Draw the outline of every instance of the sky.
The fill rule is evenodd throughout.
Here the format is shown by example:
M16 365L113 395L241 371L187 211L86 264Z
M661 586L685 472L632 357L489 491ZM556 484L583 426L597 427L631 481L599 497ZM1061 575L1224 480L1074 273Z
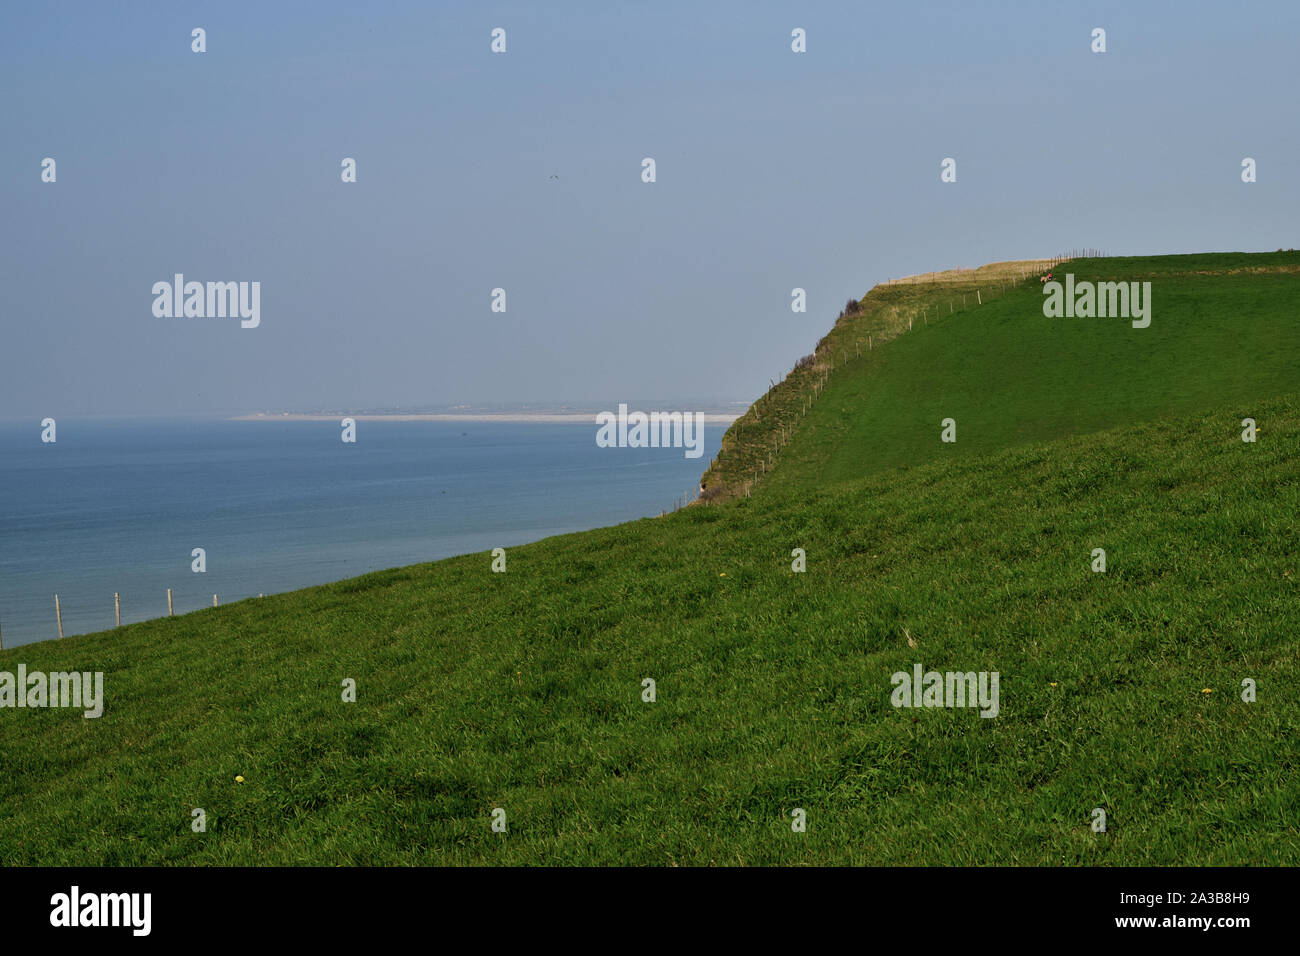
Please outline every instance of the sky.
M1300 247L1300 132L1293 102L1300 78L1300 4L1288 2L808 2L222 3L4 4L0 11L0 418L216 414L258 411L570 403L612 408L627 400L752 401L816 345L845 302L890 277L1094 247L1114 256ZM178 273L190 281L259 281L260 325L243 329L238 319L156 317L152 287ZM1241 182L1242 158L1257 160L1257 182ZM807 290L807 313L791 312L793 288ZM956 159L957 182L941 183L941 162ZM356 183L341 182L343 158L356 159ZM1106 53L1091 51L1093 28L1106 29ZM206 30L206 53L191 51L193 28ZM655 159L656 182L642 182L642 158ZM791 51L793 29L806 30L806 53ZM491 51L493 29L505 29L506 53ZM506 312L492 312L492 289L505 289ZM56 182L41 181L44 158L55 159Z

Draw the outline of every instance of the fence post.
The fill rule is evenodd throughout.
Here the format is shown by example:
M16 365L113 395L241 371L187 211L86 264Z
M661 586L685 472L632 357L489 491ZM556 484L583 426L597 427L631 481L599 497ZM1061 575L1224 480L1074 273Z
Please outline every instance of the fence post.
M120 602L119 593L115 591L115 618L116 622L115 626L120 627Z
M63 632L61 620L61 609L58 595L55 593L56 617L58 624L58 635L61 640L63 637Z
M218 599L216 594L214 594L213 597L213 606L216 607L218 606Z
M167 590L168 612L168 616L172 616L173 612L172 590L169 587Z

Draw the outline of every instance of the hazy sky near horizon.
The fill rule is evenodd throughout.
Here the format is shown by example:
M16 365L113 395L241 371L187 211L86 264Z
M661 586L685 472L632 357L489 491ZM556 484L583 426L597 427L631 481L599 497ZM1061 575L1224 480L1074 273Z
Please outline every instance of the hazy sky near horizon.
M227 3L6 4L0 15L0 218L3 222L0 418L571 401L613 406L636 398L752 400L815 346L844 302L888 277L1095 246L1122 255L1299 247L1300 132L1295 121L1300 3L1043 2ZM188 280L261 282L261 326L244 330L237 319L155 318L151 287L180 271ZM791 313L791 288L807 289L808 312ZM1090 52L1092 28L1106 28L1108 53ZM957 159L957 183L940 183L943 158ZM340 182L342 158L356 158L357 183ZM1241 183L1241 159L1257 160L1258 182ZM490 52L492 28L507 30L507 53ZM207 52L191 53L191 28L205 28ZM490 311L492 288L506 289L508 312ZM641 158L655 158L657 183L641 182ZM791 52L793 28L807 30L807 53ZM57 183L40 181L44 157L56 159Z

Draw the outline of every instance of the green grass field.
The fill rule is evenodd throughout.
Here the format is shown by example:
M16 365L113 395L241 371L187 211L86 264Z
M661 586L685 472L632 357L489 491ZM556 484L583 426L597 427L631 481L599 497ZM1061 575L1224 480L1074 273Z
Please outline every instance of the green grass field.
M1114 319L1043 319L1038 280L1003 288L982 305L934 318L948 287L900 286L873 289L857 322L841 320L829 345L842 346L889 311L896 338L827 371L806 415L809 377L791 376L736 428L712 473L733 485L775 420L791 432L747 497L510 549L504 575L481 553L0 653L0 669L105 671L107 706L98 721L68 710L0 710L0 861L11 864L1294 864L1300 861L1300 521L1300 254L1084 260L1057 268L1081 278L1152 280L1154 309L1148 330ZM891 707L891 673L924 669L1000 672L1000 711ZM940 443L941 418L957 419L957 443ZM929 312L907 332L898 320L916 306ZM1240 440L1244 417L1258 421L1258 442ZM791 572L792 548L806 549L807 572ZM341 702L343 679L357 680L357 703ZM207 811L207 833L191 831L192 809ZM1092 549L1106 549L1107 572L1091 571ZM791 831L792 809L806 810L807 832ZM507 832L491 831L492 809L505 809ZM1095 807L1107 812L1107 832L1090 829ZM642 702L643 679L656 681L657 700ZM1257 700L1241 700L1245 678L1257 683Z

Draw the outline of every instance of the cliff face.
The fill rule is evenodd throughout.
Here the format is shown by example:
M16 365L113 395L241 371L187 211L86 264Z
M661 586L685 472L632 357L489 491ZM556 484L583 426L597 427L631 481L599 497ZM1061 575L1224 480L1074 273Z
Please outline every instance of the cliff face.
M875 286L859 301L857 311L841 314L828 334L820 340L812 354L801 359L730 427L722 439L720 453L701 478L701 503L717 502L748 495L778 463L780 452L823 391L830 377L846 373L865 374L861 358L890 340L940 314L952 315L996 298L1014 284L1037 283L1040 272L1063 262L1059 258L990 263L975 269L959 269L908 276Z

